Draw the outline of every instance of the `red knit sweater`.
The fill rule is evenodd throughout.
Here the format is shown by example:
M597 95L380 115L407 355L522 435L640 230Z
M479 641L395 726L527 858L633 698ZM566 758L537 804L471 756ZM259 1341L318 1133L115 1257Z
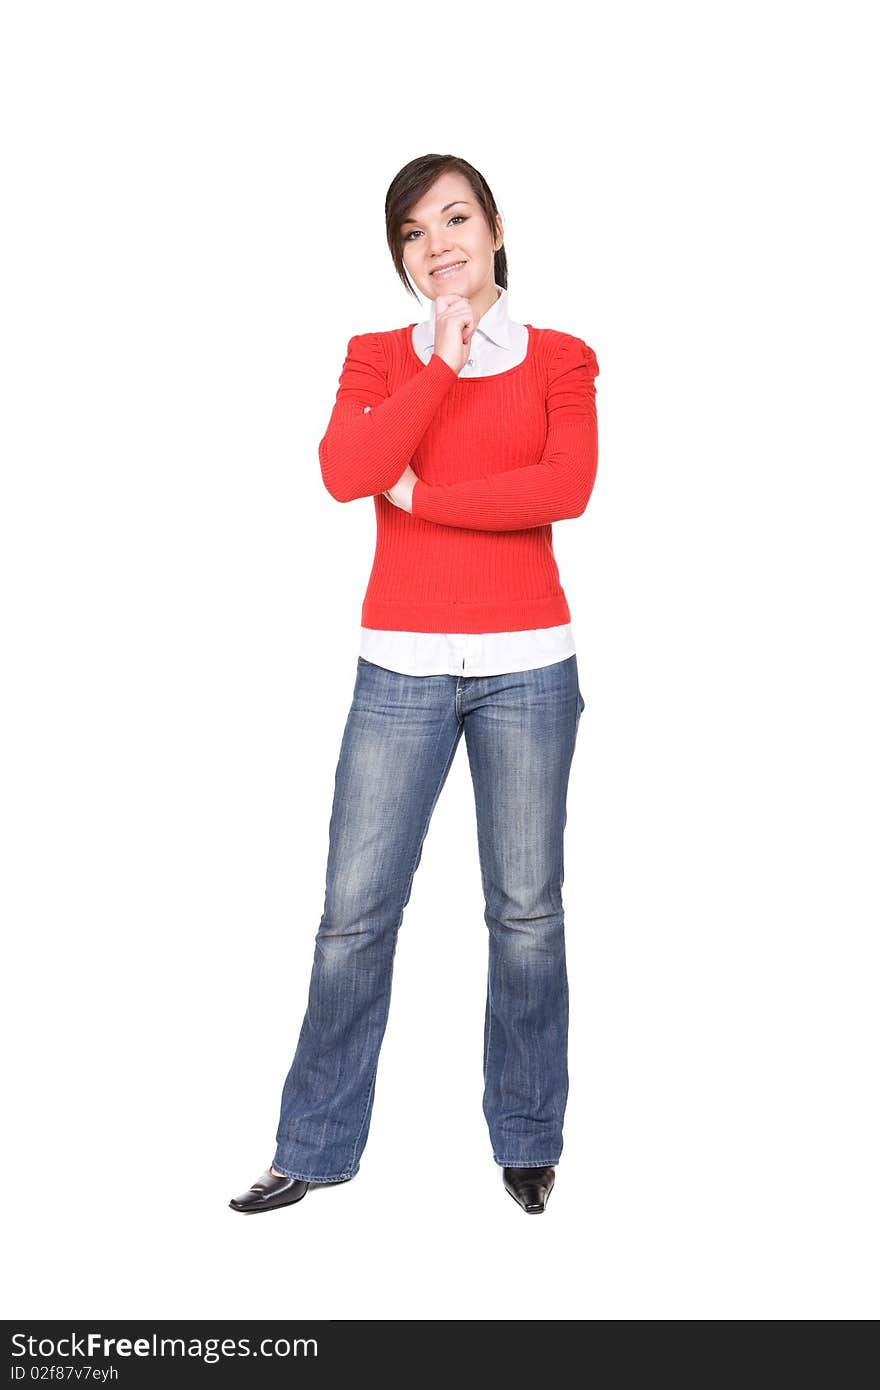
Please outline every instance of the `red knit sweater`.
M593 489L598 455L594 380L599 370L594 351L575 335L529 326L528 352L520 364L491 376L461 378L435 353L425 366L415 352L409 327L359 335L350 339L329 424L318 448L322 476L329 493L341 503L372 495L377 519L376 550L361 613L362 626L397 630L470 633L530 629L567 623L571 617L553 553L552 522L582 515ZM409 514L381 495L397 482L409 462L418 476Z

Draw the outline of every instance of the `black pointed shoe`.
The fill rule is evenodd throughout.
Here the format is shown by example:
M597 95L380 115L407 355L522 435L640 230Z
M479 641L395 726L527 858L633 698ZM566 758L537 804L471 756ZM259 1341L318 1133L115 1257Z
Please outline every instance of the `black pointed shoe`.
M527 1214L539 1214L543 1212L555 1181L555 1169L551 1167L503 1167L504 1187Z
M298 1202L306 1195L310 1185L308 1181L280 1176L273 1173L270 1166L246 1192L230 1200L229 1206L235 1210L247 1213L271 1210Z

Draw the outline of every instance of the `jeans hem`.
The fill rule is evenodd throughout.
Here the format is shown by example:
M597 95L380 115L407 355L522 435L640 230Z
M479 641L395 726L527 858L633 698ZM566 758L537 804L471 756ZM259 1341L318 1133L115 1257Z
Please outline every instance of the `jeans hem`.
M352 1179L358 1171L357 1167L350 1171L333 1174L326 1174L316 1175L292 1170L274 1158L270 1166L286 1177L318 1184L323 1183L343 1182Z
M508 1167L521 1167L526 1168L533 1167L537 1168L542 1167L554 1167L558 1165L559 1159L536 1160L531 1158L526 1159L522 1158L515 1159L503 1158L493 1155L495 1161L499 1166Z

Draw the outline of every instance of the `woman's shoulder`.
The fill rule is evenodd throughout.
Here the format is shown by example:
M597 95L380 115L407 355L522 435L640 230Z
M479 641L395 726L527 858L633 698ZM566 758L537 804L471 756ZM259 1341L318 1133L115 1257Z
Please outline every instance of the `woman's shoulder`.
M564 371L576 366L586 366L595 376L599 370L595 352L583 338L563 330L529 325L536 335L538 353L549 370Z
M349 351L353 344L363 354L384 366L391 364L401 353L407 353L407 339L411 334L413 325L391 329L366 331L353 336L349 344Z

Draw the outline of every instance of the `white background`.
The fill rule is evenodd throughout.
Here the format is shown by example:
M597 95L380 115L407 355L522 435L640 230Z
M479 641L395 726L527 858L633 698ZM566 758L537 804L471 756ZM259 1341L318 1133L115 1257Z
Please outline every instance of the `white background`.
M4 5L0 38L3 147L2 821L7 1132L2 1151L8 1317L824 1319L877 1317L877 379L876 65L867 40L868 5L699 4L384 9L150 2ZM226 1207L271 1162L280 1092L299 1030L322 903L334 771L354 681L360 611L375 539L371 501L339 506L322 487L317 456L349 336L426 317L397 281L384 240L384 193L399 167L424 152L457 152L484 172L505 218L513 318L581 335L597 352L600 466L587 514L553 528L585 695L566 828L566 907L572 1001L571 1096L556 1189L541 1220L528 1219L504 1192L479 1107L486 940L468 764L461 748L433 821L401 932L371 1133L358 1178L254 1222Z

